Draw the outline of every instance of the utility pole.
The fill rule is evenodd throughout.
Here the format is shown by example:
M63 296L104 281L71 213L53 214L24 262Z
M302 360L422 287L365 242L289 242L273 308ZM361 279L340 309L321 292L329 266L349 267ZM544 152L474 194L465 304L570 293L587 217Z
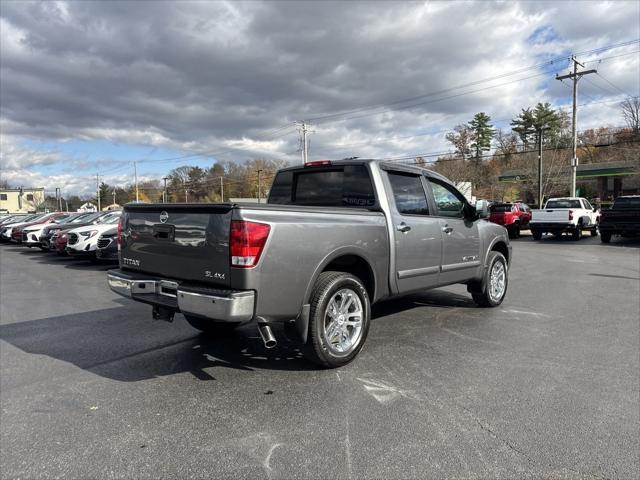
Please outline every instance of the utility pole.
M115 204L116 202L116 189L115 186L112 192L113 198L113 202L111 203Z
M97 172L96 177L96 182L97 202L97 211L101 211L101 203L100 194L99 179L99 175Z
M221 202L224 202L224 187L223 178L221 175L220 180L220 184L221 198Z
M136 202L140 201L139 200L138 180L137 177L137 163L134 159L133 163L134 165L134 170L135 186L136 198Z
M542 153L543 137L543 133L545 130L549 130L549 127L537 127L538 139L538 208L541 209L544 207L542 206L543 200L543 184L542 177L543 179L542 170Z
M55 188L56 204L56 209L57 211L61 211L60 204L60 188L58 187Z
M162 195L162 199L163 203L166 203L167 184L168 177L163 177L164 185L163 193Z
M302 155L302 161L305 165L308 161L308 145L307 134L315 132L308 130L308 126L306 122L302 121L303 122L296 122L300 127L302 147L301 149Z
M261 172L263 171L262 169L258 169L257 174L257 189L258 203L261 203Z
M579 63L576 59L574 55L572 55L571 60L573 63L573 73L560 76L556 75L556 79L561 81L569 78L573 80L573 98L572 121L573 154L571 166L571 195L573 198L576 194L576 179L578 162L577 153L577 130L576 126L577 116L577 81L583 76L588 74L597 73L596 69L584 70L578 73L578 65L585 68L583 64Z
M185 203L188 203L188 190L186 182L184 182L185 198Z

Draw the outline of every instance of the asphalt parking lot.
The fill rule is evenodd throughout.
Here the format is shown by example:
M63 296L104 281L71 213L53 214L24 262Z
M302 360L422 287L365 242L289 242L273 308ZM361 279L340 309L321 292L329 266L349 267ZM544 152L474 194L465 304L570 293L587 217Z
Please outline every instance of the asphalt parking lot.
M514 241L509 290L504 304L496 309L478 309L461 285L377 305L367 344L355 363L338 370L319 370L302 359L293 344L267 352L254 329L244 328L230 339L209 339L198 334L179 315L173 324L152 321L150 307L115 296L105 285L106 268L10 245L0 245L0 402L0 457L2 478L206 477L243 478L635 478L640 470L640 244L625 240L602 246L597 238L585 238L579 242L546 238L539 243L524 237Z

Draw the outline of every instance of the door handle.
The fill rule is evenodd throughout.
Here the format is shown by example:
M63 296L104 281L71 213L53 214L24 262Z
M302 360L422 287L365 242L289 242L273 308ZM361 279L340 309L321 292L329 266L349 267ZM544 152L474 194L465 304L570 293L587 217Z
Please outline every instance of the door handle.
M442 228L442 232L449 234L453 231L453 227L447 226L446 226Z
M408 232L411 230L411 227L403 222L400 224L396 226L397 230L403 233L407 233Z

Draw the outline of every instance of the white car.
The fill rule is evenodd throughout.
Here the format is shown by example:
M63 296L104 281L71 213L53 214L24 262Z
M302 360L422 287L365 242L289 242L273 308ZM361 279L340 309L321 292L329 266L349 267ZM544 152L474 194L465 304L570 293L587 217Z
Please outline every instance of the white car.
M599 216L597 209L592 206L586 198L576 197L564 197L562 198L550 198L543 209L532 211L532 218L529 225L534 240L540 240L544 233L552 233L558 237L565 232L571 234L574 240L579 240L582 236L583 230L588 230L592 236L597 236L598 232L597 228Z
M101 218L99 223L84 226L76 228L67 232L67 241L66 252L72 256L91 256L95 257L98 239L101 233L105 232L113 228L118 222L122 211L114 211L114 212Z
M0 230L0 237L6 241L10 241L12 236L13 228L20 227L47 215L48 214L30 214L18 220L14 223L7 224L3 224Z
M75 214L71 213L65 215L60 215L45 222L27 227L23 229L22 234L22 244L30 248L36 246L40 247L40 237L45 229L53 224L61 222Z

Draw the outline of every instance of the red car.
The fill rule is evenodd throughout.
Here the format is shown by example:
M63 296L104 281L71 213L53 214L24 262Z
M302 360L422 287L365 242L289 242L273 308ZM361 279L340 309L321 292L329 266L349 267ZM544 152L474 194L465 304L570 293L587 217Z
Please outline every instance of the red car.
M524 203L520 202L513 203L495 203L490 206L490 213L489 220L494 223L502 225L508 230L509 238L519 238L521 229L527 229L532 216L530 207Z

